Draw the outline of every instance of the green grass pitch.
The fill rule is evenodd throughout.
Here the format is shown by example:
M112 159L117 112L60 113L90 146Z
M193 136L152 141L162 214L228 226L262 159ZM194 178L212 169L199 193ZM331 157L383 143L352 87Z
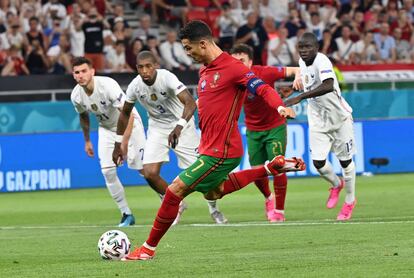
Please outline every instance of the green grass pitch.
M46 192L0 194L0 277L414 277L414 174L399 174L357 178L357 202L352 221L340 224L334 220L340 207L330 210L325 208L329 185L320 178L296 178L289 181L286 213L287 221L283 224L270 224L265 221L263 198L253 184L220 200L219 206L229 220L229 225L213 225L206 204L199 193L192 194L187 200L189 208L184 214L180 224L170 230L161 242L154 260L142 262L124 262L104 261L99 257L96 246L99 237L103 232L115 228L120 218L119 213L105 188ZM159 205L159 198L146 186L126 188L129 203L134 212L138 225L122 229L136 245L141 244L146 238Z

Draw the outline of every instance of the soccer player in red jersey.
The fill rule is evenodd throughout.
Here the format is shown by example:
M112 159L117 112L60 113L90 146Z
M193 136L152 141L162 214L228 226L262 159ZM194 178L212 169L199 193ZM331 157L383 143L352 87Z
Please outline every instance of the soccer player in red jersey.
M180 37L186 53L196 61L205 65L200 70L200 79L198 84L199 100L199 126L201 130L201 140L199 148L200 156L197 161L179 175L168 187L163 201L159 210L148 238L141 247L137 248L122 260L148 260L154 257L156 247L173 222L177 214L181 200L194 191L202 192L207 200L219 199L225 195L241 189L250 183L267 176L289 171L299 171L305 168L304 162L300 159L289 160L279 155L262 167L230 173L240 163L243 152L242 142L238 127L238 120L244 100L246 88L252 93L262 96L268 105L278 110L280 115L284 117L295 117L293 109L286 108L275 90L258 78L245 66L239 61L221 50L214 42L210 28L203 21L191 21L181 30ZM117 133L121 137L125 128L125 120L128 116L124 108L119 119ZM113 154L113 160L117 162L123 158L118 142L115 147ZM180 123L187 120L183 119L178 121Z
M266 102L262 97L252 94L248 90L244 105L247 141L248 145L249 160L252 168L262 167L265 162L278 155L285 155L287 140L286 123L286 119L280 116L276 110L266 104ZM299 67L280 67L253 65L253 49L249 46L245 44L236 44L230 51L231 55L246 65L258 77L274 88L275 81L289 77L296 76L292 86L298 90L301 86L301 81L299 73ZM284 211L287 186L287 177L285 173L274 176L273 184L275 195L270 193L268 176L254 182L265 197L265 208L267 217L270 222L281 222L285 221Z

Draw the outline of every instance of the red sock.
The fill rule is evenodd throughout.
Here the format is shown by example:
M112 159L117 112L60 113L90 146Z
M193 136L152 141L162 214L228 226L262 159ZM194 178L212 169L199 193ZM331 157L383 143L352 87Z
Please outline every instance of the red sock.
M262 179L268 176L268 175L264 167L239 171L235 173L232 173L228 175L229 179L224 182L224 185L222 195L223 196L232 192L239 190L254 181Z
M287 188L287 177L285 173L277 177L276 175L274 178L274 187L275 195L276 207L274 207L278 210L284 210Z
M269 181L268 177L265 177L265 178L258 180L255 181L255 184L257 187L261 192L263 194L265 198L268 198L271 194L271 192L269 188Z
M178 213L180 203L182 199L171 192L169 188L167 188L163 201L159 209L155 220L149 236L146 242L149 246L156 247L161 239L174 221Z

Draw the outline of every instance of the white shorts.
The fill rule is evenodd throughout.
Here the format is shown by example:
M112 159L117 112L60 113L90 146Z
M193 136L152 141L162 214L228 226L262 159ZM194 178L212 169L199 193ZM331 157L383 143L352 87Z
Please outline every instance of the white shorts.
M169 152L170 148L168 144L168 136L173 129L165 129L150 127L147 132L147 139L145 147L143 163L146 164L164 162L169 162ZM171 148L176 154L178 161L178 167L182 169L187 168L196 161L199 155L198 152L198 148L200 140L200 137L196 131L194 123L189 123L182 131L178 141L178 145L173 149Z
M144 129L141 123L134 123L130 139L128 143L128 149L127 160L128 168L132 169L141 170L143 167L143 162L142 162L145 143L145 136ZM101 168L114 167L116 166L112 159L112 155L114 147L116 132L107 129L99 126L98 133L98 154L100 161Z
M329 152L331 151L335 154L338 159L342 161L351 159L356 152L356 147L355 143L353 126L353 122L352 118L348 118L339 129L329 132L321 132L310 130L309 140L311 156L312 160L326 160Z

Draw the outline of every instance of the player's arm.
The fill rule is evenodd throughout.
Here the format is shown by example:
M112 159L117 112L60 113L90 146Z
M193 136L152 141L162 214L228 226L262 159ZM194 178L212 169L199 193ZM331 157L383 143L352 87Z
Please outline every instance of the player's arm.
M302 100L304 99L316 97L324 95L328 93L333 92L334 88L334 80L333 78L329 78L324 80L323 80L322 84L316 88L307 92L300 94L299 95L289 99L285 102L286 106L291 106L298 103Z
M197 107L196 103L194 99L188 90L189 89L185 89L177 95L177 96L180 101L180 102L184 104L184 108L183 113L180 119L177 123L176 126L171 133L170 133L168 138L169 144L172 148L175 148L178 143L178 139L181 134L181 131L192 117Z
M134 117L133 113L131 113L129 118L127 126L125 130L121 144L121 149L124 156L127 155L128 149L128 143L132 133L134 122ZM121 109L120 111L122 111Z
M123 140L123 136L127 128L131 113L134 107L134 103L131 103L126 101L124 104L118 120L117 127L115 143L115 145L113 153L113 162L117 165L123 164L122 163L123 159L121 147L121 144Z
M90 121L88 111L87 113L86 111L79 114L80 124L80 125L82 129L85 143L85 147L84 148L86 153L89 157L93 157L94 155L93 146L90 140Z
M277 91L271 87L251 72L244 71L243 75L240 81L241 81L244 86L246 86L247 90L254 95L260 95L270 107L272 107L276 109L282 117L288 118L294 118L296 115L293 109L286 107Z

